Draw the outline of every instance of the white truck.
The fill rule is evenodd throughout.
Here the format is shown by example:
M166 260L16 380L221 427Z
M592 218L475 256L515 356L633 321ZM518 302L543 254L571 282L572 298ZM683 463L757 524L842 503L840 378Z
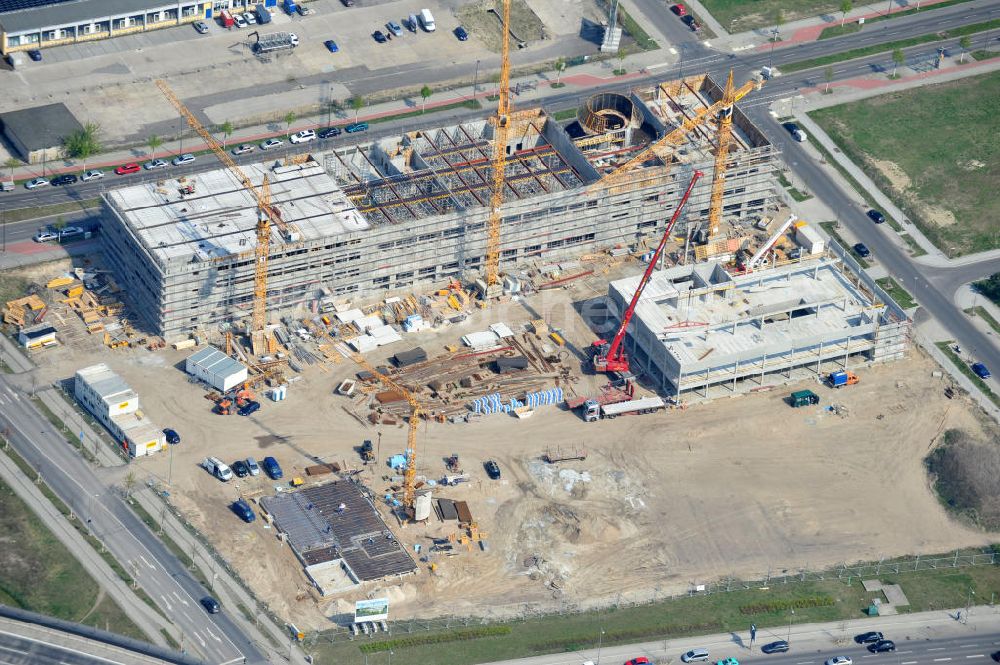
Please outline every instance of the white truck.
M252 45L252 50L258 54L263 54L278 51L295 49L299 44L299 40L296 34L285 32L258 35L258 41Z
M614 418L620 415L651 413L664 408L666 404L662 398L653 396L602 405L593 400L588 400L583 407L584 421L593 422L603 418Z
M224 482L229 481L233 476L233 472L226 464L214 457L207 457L200 465L218 479Z

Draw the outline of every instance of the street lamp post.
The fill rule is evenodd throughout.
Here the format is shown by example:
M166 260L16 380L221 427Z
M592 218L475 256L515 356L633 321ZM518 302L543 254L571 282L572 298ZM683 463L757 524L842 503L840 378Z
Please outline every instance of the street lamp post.
M772 31L771 49L769 55L769 63L768 67L771 68L773 67L773 51L777 40L779 35L779 28L775 27Z
M599 634L599 640L597 658L597 665L600 665L601 650L602 646L603 636L606 633L602 627Z
M967 598L967 603L964 618L964 623L968 623L968 617L971 606L971 598L975 595L975 591L970 586L969 591Z
M480 60L477 59L476 64L476 68L475 72L474 81L473 98L478 94L478 79L480 63Z
M788 630L787 635L786 641L790 643L790 632L792 623L794 616L794 609L792 609L789 618Z

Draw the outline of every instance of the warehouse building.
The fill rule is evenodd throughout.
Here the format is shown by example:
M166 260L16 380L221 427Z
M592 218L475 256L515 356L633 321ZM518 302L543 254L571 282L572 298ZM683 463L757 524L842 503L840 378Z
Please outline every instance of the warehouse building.
M210 2L185 0L170 2L162 0L1 0L0 5L0 51L3 55L34 49L39 49L120 36L190 23L203 19L210 19L222 9L250 9L258 3L273 8L278 0L264 0L259 3L252 0L214 0Z
M267 175L273 203L282 221L271 233L267 303L269 315L317 297L322 292L358 299L382 297L455 278L471 279L483 271L491 186L492 125L486 120L412 132L364 145L350 146L285 165L257 165L244 168L253 182L260 184ZM623 95L605 93L590 100L568 128L552 120L540 108L517 112L509 135L501 239L501 270L553 261L616 246L631 245L661 232L695 169L707 173L692 194L685 223L697 228L708 215L714 155L712 124L690 133L684 146L651 154L630 172L628 179L602 180L645 148L721 95L717 85L704 75ZM105 194L103 233L108 259L129 296L135 317L168 340L249 315L253 294L256 203L231 174L220 170L197 175L195 194L184 194L178 181L129 186ZM730 225L757 215L776 201L778 188L772 176L778 152L738 108L734 111L734 137L724 199L726 220Z
M185 366L186 372L218 390L224 393L245 382L248 377L248 367L213 347L207 347L196 352L185 360Z
M901 358L909 345L910 321L897 303L835 242L824 255L735 276L715 262L679 266L654 273L636 307L626 342L632 372L644 375L664 393L677 399L715 398L813 378L840 369ZM608 293L618 312L624 311L639 282L640 275L612 282Z
M40 164L44 162L60 159L63 154L63 143L66 138L83 128L77 119L63 103L56 103L13 111L0 114L0 130L5 138L23 160L30 164Z
M74 383L75 397L112 435L132 457L146 456L162 450L165 444L165 437L161 429L156 426L140 411L138 394L129 387L122 378L115 373L103 362L77 371Z

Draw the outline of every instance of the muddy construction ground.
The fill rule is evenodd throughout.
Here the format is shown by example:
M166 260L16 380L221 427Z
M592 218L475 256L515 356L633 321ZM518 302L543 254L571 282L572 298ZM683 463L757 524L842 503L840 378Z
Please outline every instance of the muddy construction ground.
M958 427L980 437L984 426L965 397L944 398L946 379L931 377L937 366L916 348L905 361L858 370L862 383L837 391L809 381L788 389L809 388L820 394L820 406L792 410L784 401L788 388L657 413L589 423L557 406L543 406L526 421L499 413L468 424L425 423L420 427L418 477L440 480L445 474L443 458L456 452L472 482L434 489L435 496L466 500L488 544L486 551L456 547L454 556L434 555L435 573L421 560L418 574L382 587L392 601L392 617L523 613L526 603L541 609L602 603L622 592L632 598L675 592L728 575L746 578L887 556L936 552L988 543L990 537L950 519L932 493L922 460L944 429ZM143 411L160 426L176 428L184 441L165 454L132 463L142 482L150 477L169 489L172 502L200 529L274 610L304 628L322 628L345 620L356 598L382 591L376 584L344 598L317 599L295 556L263 520L244 525L227 506L241 494L258 497L279 485L261 476L221 483L197 465L209 454L228 462L249 456L276 456L288 478L302 475L314 457L363 470L360 477L381 497L389 487L386 457L404 451L407 430L401 425L365 426L342 408L350 402L333 389L358 369L349 360L311 368L291 382L285 402L262 399L262 409L250 417L214 415L201 387L189 382L181 367L189 351L108 350L82 337L76 345L43 352L40 382L64 378L90 362L106 361L139 392ZM513 328L541 316L562 329L571 348L583 348L594 338L572 305L607 288L596 277L593 283L476 313L465 323L437 333L417 333L386 349L388 355L420 344L433 356L466 334L503 320ZM398 528L386 505L379 508L409 551L455 532L457 524L432 517L429 523ZM550 465L540 459L546 448L585 447L587 460ZM363 468L355 449L365 439L379 441L380 464ZM595 390L601 377L582 376L572 386L580 395ZM498 460L503 479L490 481L481 464L490 458ZM822 408L835 403L847 407L848 415L837 415Z

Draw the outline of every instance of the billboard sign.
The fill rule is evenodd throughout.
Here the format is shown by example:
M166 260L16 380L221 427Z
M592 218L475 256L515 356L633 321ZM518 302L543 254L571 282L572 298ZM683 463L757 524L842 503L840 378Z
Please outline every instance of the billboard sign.
M387 620L388 614L389 601L386 597L380 599L376 599L356 601L355 608L354 623L373 621L380 621Z

